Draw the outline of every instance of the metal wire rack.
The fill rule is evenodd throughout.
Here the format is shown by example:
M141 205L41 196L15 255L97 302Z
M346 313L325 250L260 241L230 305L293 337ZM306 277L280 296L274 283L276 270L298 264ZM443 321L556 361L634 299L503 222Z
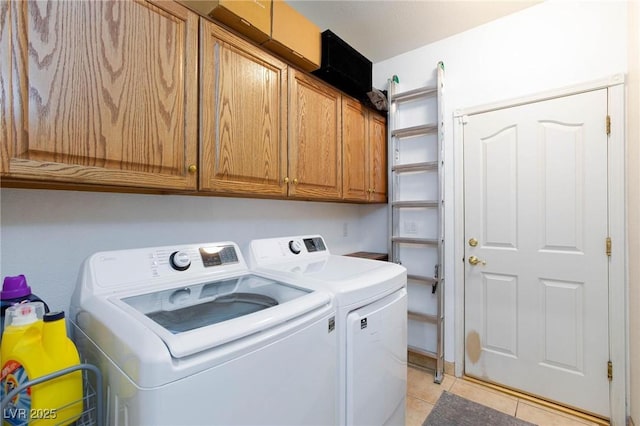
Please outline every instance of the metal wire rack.
M78 426L103 426L104 422L103 401L102 391L103 387L103 381L101 372L95 365L83 363L51 373L26 382L12 390L4 397L0 403L0 411L2 414L2 419L6 420L8 416L12 416L12 424L36 426L40 423L63 425L70 424L69 419L50 419L42 420L25 418L23 423L20 419L15 418L10 411L11 402L14 397L24 390L28 388L76 371L82 370L83 380L83 395L81 399L83 406L83 410L79 418L73 423ZM62 407L52 407L52 412L61 411L69 405L77 404L80 401L74 401L67 405ZM88 374L92 372L92 377Z

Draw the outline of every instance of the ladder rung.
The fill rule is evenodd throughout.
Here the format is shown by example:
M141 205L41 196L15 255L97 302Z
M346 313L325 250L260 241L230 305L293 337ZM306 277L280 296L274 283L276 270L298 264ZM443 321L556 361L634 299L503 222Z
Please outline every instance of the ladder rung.
M432 285L437 283L438 279L436 278L417 275L408 274L407 276L408 280L419 281L425 284L427 284Z
M391 169L395 172L410 172L423 171L436 170L438 167L438 161L434 162L413 163L398 165L394 165Z
M393 95L391 99L392 102L405 102L415 100L422 98L427 98L433 96L437 94L437 87L423 87L404 92Z
M416 312L408 311L408 318L411 319L423 322L432 323L432 324L436 324L438 323L438 319L437 315L433 315L420 313Z
M438 201L430 200L423 200L425 201L419 200L421 201L415 200L417 201L392 201L392 207L403 208L434 208L439 206Z
M392 237L392 241L395 243L399 243L414 244L422 245L437 246L438 244L438 240L436 239L417 238L397 237Z
M438 355L434 352L430 351L420 348L414 346L408 345L408 350L417 354L434 359L438 359Z
M437 124L428 124L424 125L421 125L404 128L396 129L391 132L392 137L405 137L423 135L434 133L438 132L438 128Z

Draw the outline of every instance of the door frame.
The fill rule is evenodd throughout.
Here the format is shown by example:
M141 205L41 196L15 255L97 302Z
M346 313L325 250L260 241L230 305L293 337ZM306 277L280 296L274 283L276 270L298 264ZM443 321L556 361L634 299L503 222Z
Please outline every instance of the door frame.
M594 81L489 104L455 110L453 116L454 198L454 239L453 243L455 308L454 328L455 356L455 375L461 378L464 374L465 345L464 330L464 296L465 285L464 252L465 248L464 235L464 125L467 116L601 89L605 88L609 89L608 110L611 117L611 131L608 144L608 203L609 235L612 240L612 253L609 265L609 347L610 360L613 364L613 378L609 386L611 425L625 425L628 405L627 385L628 333L627 299L628 291L627 263L626 218L626 175L625 76L620 73ZM606 374L604 365L602 374Z

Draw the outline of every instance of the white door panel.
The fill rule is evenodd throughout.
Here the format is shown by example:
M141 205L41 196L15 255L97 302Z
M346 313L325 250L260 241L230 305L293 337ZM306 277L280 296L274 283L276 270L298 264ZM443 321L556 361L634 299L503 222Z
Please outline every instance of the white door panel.
M594 91L470 116L464 130L465 196L465 369L466 373L604 416L609 416L609 389L606 371L608 356L608 259L605 252L605 241L608 233L607 210L607 137L605 131L605 119L607 112L607 89ZM477 265L469 265L471 255L481 260ZM467 242L474 237L479 242L474 248Z

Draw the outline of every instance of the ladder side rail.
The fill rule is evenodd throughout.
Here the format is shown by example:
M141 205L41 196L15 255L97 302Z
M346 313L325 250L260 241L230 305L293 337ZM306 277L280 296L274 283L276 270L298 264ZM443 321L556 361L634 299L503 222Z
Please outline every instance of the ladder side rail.
M444 81L444 64L440 61L437 65L437 98L438 120L438 156L439 192L440 214L438 215L439 239L440 242L438 250L438 278L439 280L436 291L437 297L437 314L438 320L437 329L437 354L436 369L434 381L441 384L444 374L444 302L445 272L444 268L445 230L445 181L444 177L445 167L444 136L444 112L443 103Z
M388 199L388 253L390 261L396 263L397 261L392 238L394 234L394 224L395 216L393 210L393 203L396 199L396 191L397 191L393 168L395 165L395 138L393 131L396 126L396 116L397 108L396 104L393 100L396 90L396 85L393 79L388 79L388 91L387 95L388 105L387 157L388 179L387 177Z

